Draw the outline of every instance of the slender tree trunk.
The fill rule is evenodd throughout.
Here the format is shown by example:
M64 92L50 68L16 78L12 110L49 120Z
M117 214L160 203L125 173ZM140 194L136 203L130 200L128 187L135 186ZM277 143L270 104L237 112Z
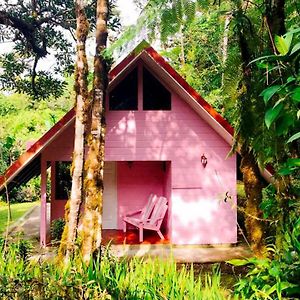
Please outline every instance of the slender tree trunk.
M241 106L240 117L242 121L241 128L241 135L238 142L241 144L241 152L242 160L240 169L243 174L244 187L247 200L246 204L245 225L248 237L253 251L256 256L262 256L265 254L264 238L264 224L259 220L261 217L261 211L259 208L262 198L262 189L261 178L258 166L252 151L249 149L249 141L251 138L251 128L247 128L248 124L246 121L252 113L251 93L252 75L252 70L249 64L251 60L251 50L248 41L250 37L246 37L242 31L240 31L238 38L241 55L243 75L242 81L243 91L240 96Z
M181 56L180 58L182 68L185 64L185 59L184 46L184 42L183 27L184 26L180 25L180 32L179 30L180 38L180 42L181 48L180 46L181 52Z
M285 22L285 0L265 0L266 10L266 17L271 33L272 37L276 34L278 35L282 35L286 33Z
M82 222L83 227L81 232L82 244L82 254L85 262L89 262L92 254L100 248L102 237L102 222L103 200L103 184L104 162L104 154L105 132L106 128L105 119L105 93L107 85L107 69L105 61L102 55L102 51L106 48L107 36L107 26L108 4L107 0L97 0L97 7L96 42L96 51L94 61L94 74L93 89L92 112L92 119L90 133L88 139L88 144L89 148L85 166L86 175L84 180L85 198L85 207Z
M67 260L74 252L74 248L77 230L80 207L82 200L82 194L84 163L84 141L86 117L86 108L88 105L88 84L87 82L88 68L85 45L87 36L89 31L89 25L85 13L85 8L84 1L80 0L76 0L75 7L76 12L77 26L76 34L77 40L77 57L75 75L76 106L75 133L72 172L72 185L70 198L65 209L65 213L66 225L64 229L60 250L61 254L66 256Z
M226 60L227 62L228 53L228 49L229 31L229 27L230 21L232 17L232 16L231 12L230 14L226 14L224 25L224 30L222 48L222 60L223 68L225 68ZM224 86L224 77L225 71L223 71L222 76L222 86Z
M264 223L259 219L262 219L262 212L259 208L262 198L262 186L261 182L262 180L259 169L252 151L251 151L243 144L241 151L242 159L240 169L243 175L243 179L245 192L247 200L246 204L245 213L245 226L248 236L249 241L251 245L252 250L256 256L264 256L265 252L264 237Z

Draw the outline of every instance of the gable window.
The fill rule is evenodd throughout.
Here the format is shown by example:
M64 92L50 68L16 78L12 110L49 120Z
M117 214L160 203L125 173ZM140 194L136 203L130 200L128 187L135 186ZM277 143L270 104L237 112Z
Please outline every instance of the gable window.
M138 81L137 68L136 68L128 74L123 80L119 82L117 86L110 92L109 97L109 109L118 111L119 110L138 110Z
M70 172L71 162L63 161L57 161L55 165L55 199L60 200L65 200L69 199L69 197L71 189L71 184L72 180Z
M143 109L146 110L171 110L171 93L164 87L162 83L160 83L158 79L157 79L145 68L143 68Z

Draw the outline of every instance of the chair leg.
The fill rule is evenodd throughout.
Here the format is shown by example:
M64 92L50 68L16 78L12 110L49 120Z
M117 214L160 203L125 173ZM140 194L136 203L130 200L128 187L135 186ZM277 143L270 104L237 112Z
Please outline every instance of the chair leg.
M141 227L139 227L139 242L142 243L143 241L143 228Z
M126 222L124 221L123 221L123 232L126 233L126 228L127 230L126 226Z
M165 239L160 230L157 231L157 232L161 239L164 240Z

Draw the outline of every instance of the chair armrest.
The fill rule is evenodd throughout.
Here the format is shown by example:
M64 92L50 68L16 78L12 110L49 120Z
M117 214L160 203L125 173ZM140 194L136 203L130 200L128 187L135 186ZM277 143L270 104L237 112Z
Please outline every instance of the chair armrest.
M137 210L139 211L134 211L126 213L126 215L124 217L130 216L141 213L143 211L141 210Z

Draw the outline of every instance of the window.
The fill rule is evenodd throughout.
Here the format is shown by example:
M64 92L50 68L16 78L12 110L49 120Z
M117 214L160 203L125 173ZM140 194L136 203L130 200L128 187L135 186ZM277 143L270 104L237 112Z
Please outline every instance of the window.
M143 68L143 109L146 110L171 110L171 93L160 83L158 79L157 79L145 68Z
M55 195L55 199L60 200L64 200L69 199L69 197L71 189L71 184L72 180L70 172L71 162L61 161L57 161L55 167Z
M128 74L110 93L109 98L109 110L138 110L138 79L137 68L136 68Z

